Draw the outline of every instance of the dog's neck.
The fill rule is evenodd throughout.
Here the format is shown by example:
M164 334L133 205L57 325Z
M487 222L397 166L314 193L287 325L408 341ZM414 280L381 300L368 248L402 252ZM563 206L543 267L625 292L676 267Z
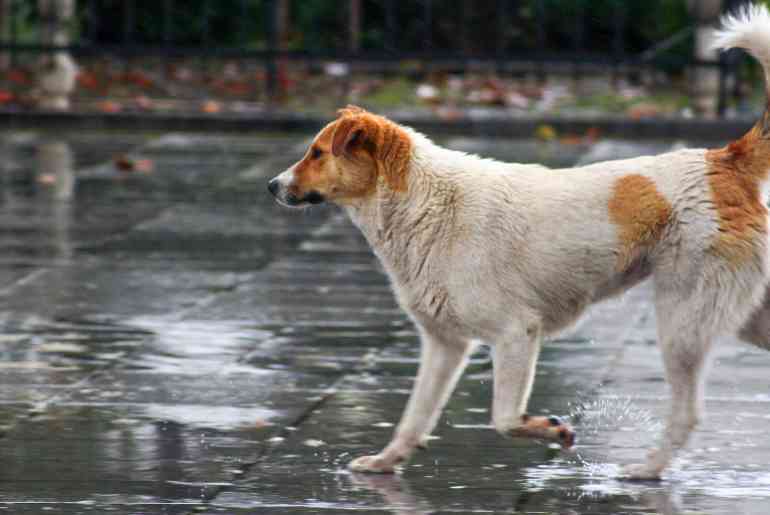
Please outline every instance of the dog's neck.
M454 212L457 208L458 185L452 179L451 174L443 174L429 166L436 151L445 151L418 134L407 170L407 190L402 192L393 191L383 182L378 183L376 191L373 195L346 207L351 220L357 225L386 268L397 281L414 281L424 272L434 254L450 245L449 229L454 222Z

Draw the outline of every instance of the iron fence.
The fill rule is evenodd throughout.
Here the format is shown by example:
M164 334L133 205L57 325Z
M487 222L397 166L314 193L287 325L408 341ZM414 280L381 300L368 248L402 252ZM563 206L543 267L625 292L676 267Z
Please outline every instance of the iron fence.
M73 42L64 46L40 43L40 26L48 21L39 16L30 0L0 0L3 10L0 26L0 51L6 58L5 69L17 73L31 67L34 57L67 50L86 69L130 69L142 60L158 64L165 78L180 63L213 81L223 73L223 62L259 72L249 75L255 84L241 90L242 96L270 103L281 97L287 69L301 65L308 74L323 72L326 63L333 62L372 73L408 73L422 75L438 70L462 73L479 68L490 69L499 74L535 74L541 77L554 72L573 74L577 77L598 72L616 75L657 69L679 73L702 68L719 69L718 112L724 113L730 93L740 91L737 54L726 54L716 61L692 58L693 23L687 22L665 38L648 40L632 31L639 2L605 0L601 2L538 0L497 0L451 3L441 0L356 0L338 3L338 16L325 22L305 24L301 37L292 39L290 29L303 11L303 2L275 0L232 0L228 2L165 0L79 0L72 28ZM685 9L670 0L651 0L644 2L650 11L666 8ZM742 0L727 0L725 8L733 8ZM567 12L553 8L568 5Z

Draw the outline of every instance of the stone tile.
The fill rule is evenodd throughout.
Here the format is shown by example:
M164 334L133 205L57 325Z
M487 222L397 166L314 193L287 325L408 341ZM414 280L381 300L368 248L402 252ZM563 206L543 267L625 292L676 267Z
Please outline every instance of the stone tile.
M768 353L728 343L719 346L706 400L709 415L679 464L660 485L617 482L617 464L640 460L657 437L666 405L649 284L592 308L584 320L543 347L529 412L567 416L578 432L578 451L572 455L530 440L502 438L491 429L491 369L488 353L480 348L442 416L428 450L418 454L399 476L352 476L344 467L353 456L375 452L388 442L407 400L420 358L414 327L396 305L384 274L360 235L341 213L326 208L294 213L277 207L265 192L264 181L293 159L304 140L258 137L198 137L170 135L133 149L129 155L154 161L154 173L125 175L92 143L72 143L76 154L103 164L80 170L77 197L66 210L51 201L50 192L34 184L34 143L12 143L19 181L0 196L0 240L9 251L0 257L0 286L17 284L0 291L0 454L0 512L112 513L510 513L764 513L769 494L766 439ZM516 160L568 164L588 150L626 156L646 149L611 144L562 152L557 144L455 140L450 146Z
M192 502L186 503L156 502L138 502L128 505L115 504L111 505L99 503L95 501L87 501L67 503L55 502L42 502L32 501L28 503L4 503L0 500L0 513L10 513L24 515L54 514L71 515L78 515L86 513L108 513L112 515L186 515L202 504Z

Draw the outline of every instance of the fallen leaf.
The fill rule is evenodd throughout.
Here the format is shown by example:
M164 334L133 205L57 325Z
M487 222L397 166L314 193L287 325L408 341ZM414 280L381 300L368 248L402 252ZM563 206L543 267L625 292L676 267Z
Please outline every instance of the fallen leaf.
M626 113L631 119L637 120L645 118L649 118L657 116L661 114L658 106L654 104L650 103L640 103L629 108Z
M211 100L202 103L201 110L206 113L213 114L221 112L221 103Z
M560 143L566 145L578 145L582 143L583 143L583 139L579 136L573 135L568 135L561 138L560 139Z
M154 168L154 162L149 159L139 159L124 155L120 155L115 158L113 162L117 169L124 172L151 173Z
M56 182L56 178L54 174L39 174L36 179L38 183L48 185L54 184Z
M135 160L134 165L134 171L141 173L151 173L154 169L154 163L152 160L144 158L146 159L139 159Z
M142 95L135 97L134 101L136 105L139 109L147 110L152 109L153 105L153 101L146 96Z
M84 71L79 73L77 77L77 83L82 87L91 90L95 90L99 88L99 83L97 79L93 73Z
M536 138L546 141L550 141L554 140L557 136L557 132L552 126L548 125L541 125L536 129L535 134Z
M594 142L598 140L601 136L601 131L602 130L597 127L591 127L586 131L585 138L588 142Z
M109 100L101 101L97 106L100 111L107 113L116 113L122 111L122 105L116 102Z
M6 78L10 81L22 85L26 85L32 82L28 74L18 69L8 71Z
M115 166L118 170L125 171L132 171L134 167L133 161L128 157L124 155L121 155L114 158L113 162Z

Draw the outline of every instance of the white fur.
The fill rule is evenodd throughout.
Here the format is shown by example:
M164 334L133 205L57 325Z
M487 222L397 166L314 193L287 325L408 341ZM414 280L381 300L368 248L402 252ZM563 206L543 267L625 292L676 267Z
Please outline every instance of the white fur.
M634 477L657 477L688 438L700 415L700 395L709 346L718 333L735 332L761 302L768 269L764 261L736 270L709 250L720 232L706 173L708 167L705 150L683 150L663 155L602 163L576 169L552 170L537 166L502 163L438 147L425 137L408 129L413 145L407 194L394 193L384 187L374 196L347 208L352 220L360 228L390 276L399 304L409 313L422 333L423 355L415 389L393 440L381 454L356 459L350 467L360 471L388 472L430 434L466 360L471 341L480 340L492 346L495 369L493 423L499 433L520 435L542 336L560 330L575 321L589 304L626 290L651 275L655 277L660 339L673 396L671 415L661 448L647 463L629 468ZM606 209L616 180L631 173L649 178L675 211L663 240L646 256L648 265L629 275L617 271L618 230Z
M716 335L740 330L744 340L770 349L770 292L765 296L768 273L767 235L754 240L750 260L731 260L718 250L717 241L723 243L706 150L682 150L658 156L607 162L573 169L550 170L540 166L503 163L439 147L419 133L403 127L412 143L406 192L395 192L381 180L374 194L344 205L353 222L359 227L389 275L399 304L413 319L421 335L422 355L417 380L403 417L390 444L380 454L358 458L349 465L355 471L390 472L430 435L476 341L493 346L494 379L493 424L504 435L557 438L559 433L534 426L523 417L534 378L537 358L543 338L572 324L590 304L624 291L651 276L654 282L659 338L672 399L670 412L661 445L644 464L629 466L628 475L639 478L657 478L688 439L699 418L708 352ZM672 209L660 238L643 247L631 266L619 265L624 246L609 206L620 178L638 174L651 183ZM736 18L727 18L719 45L743 45L759 58L766 70L770 69L770 18L765 8L756 7ZM286 188L295 179L291 168L277 180ZM554 421L562 433L570 428ZM769 145L767 139L754 144Z
M725 16L722 20L722 29L715 34L714 48L725 50L732 48L741 48L746 50L762 64L766 77L766 85L770 90L770 12L765 5L757 4L749 4L734 14Z

